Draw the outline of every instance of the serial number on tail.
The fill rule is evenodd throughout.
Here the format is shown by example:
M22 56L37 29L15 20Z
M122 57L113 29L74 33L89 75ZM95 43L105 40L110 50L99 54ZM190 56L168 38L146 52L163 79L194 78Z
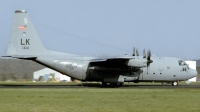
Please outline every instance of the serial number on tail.
M22 49L24 50L28 50L30 48L27 46L23 46Z

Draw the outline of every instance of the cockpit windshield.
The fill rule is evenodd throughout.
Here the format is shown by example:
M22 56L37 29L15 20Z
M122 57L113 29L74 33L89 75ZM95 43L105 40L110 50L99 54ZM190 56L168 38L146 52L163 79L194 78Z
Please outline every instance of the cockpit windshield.
M185 61L180 60L178 61L180 66L184 66L187 65Z

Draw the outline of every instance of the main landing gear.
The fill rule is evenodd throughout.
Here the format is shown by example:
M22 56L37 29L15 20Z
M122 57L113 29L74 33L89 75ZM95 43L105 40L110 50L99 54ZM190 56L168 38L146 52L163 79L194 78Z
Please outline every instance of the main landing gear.
M124 84L122 83L108 83L102 82L102 85L105 87L110 87L114 86L115 87L122 86Z

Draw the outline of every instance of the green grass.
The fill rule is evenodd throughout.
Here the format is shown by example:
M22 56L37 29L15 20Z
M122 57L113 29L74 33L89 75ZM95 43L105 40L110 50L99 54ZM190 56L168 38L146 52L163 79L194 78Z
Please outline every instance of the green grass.
M98 89L86 88L79 88L77 89L73 88L67 89L0 89L0 112L106 112L132 112L130 111L139 112L173 112L171 111L180 112L200 112L200 89L131 89L109 88Z

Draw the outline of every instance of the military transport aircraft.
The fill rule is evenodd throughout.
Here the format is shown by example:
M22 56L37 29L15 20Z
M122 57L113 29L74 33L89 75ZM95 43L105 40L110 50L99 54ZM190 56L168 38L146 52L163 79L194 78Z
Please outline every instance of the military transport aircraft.
M88 57L71 54L52 51L45 49L26 11L24 10L16 10L13 18L9 44L7 51L7 55L1 57L8 57L20 59L31 60L55 70L61 73L76 79L83 81L101 81L103 86L115 85L119 86L126 82L136 82L134 83L143 82L166 82L170 83L174 86L178 85L178 81L183 81L197 76L197 71L188 67L188 65L182 60L177 58L167 57L152 57L150 51L148 51L147 56L144 50L143 56L139 56L138 50L133 50L133 55L129 56L125 55L126 56L110 57Z

